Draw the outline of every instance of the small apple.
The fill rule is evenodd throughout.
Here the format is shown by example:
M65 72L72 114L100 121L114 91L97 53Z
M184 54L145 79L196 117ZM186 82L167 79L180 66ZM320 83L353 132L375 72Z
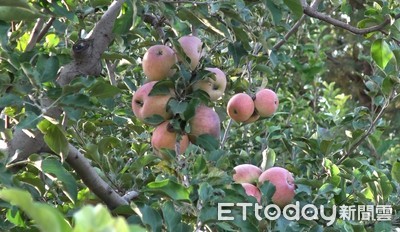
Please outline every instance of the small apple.
M177 151L176 145L178 144L177 137L178 139L178 134L173 128L171 124L167 121L164 122L157 126L153 132L151 139L151 144L155 151L156 155L157 155L162 158L167 158L167 156L160 150L164 148L172 150ZM179 150L178 153L181 154L186 150L189 144L189 139L187 134L184 134L180 136L179 146Z
M150 81L158 81L164 79L173 75L176 70L172 68L177 61L176 55L173 49L165 45L152 45L146 52L143 58L142 63L143 72L147 77Z
M259 189L255 185L248 183L241 183L242 187L244 188L246 193L248 196L252 196L256 198L258 203L262 202L261 201L261 193Z
M234 169L233 180L238 183L253 183L258 182L258 179L262 172L262 170L258 167L254 165L250 164L240 164L242 165L237 165Z
M277 110L279 105L279 100L275 92L269 89L261 89L263 90L258 91L255 96L254 104L258 114L262 117L269 117L273 115Z
M226 77L224 72L218 68L205 68L205 70L212 72L213 77L207 77L204 79L200 80L193 85L193 89L195 90L200 89L208 93L209 96L211 101L215 101L221 97L223 95L226 88L227 82Z
M263 172L259 177L259 183L261 184L266 181L268 181L275 186L276 190L272 198L272 202L280 207L284 207L292 201L295 195L295 186L294 179L291 173L287 169L279 167L272 167Z
M197 137L203 134L208 134L212 136L218 140L220 136L220 119L218 115L213 109L208 107L204 105L199 105L196 109L194 117L189 120L189 124L191 128L191 132L189 134L189 138L192 143L195 143Z
M200 59L202 55L202 47L203 43L202 42L198 37L191 35L187 35L182 37L178 40L178 41L183 50L187 57L189 57L191 62L190 63L190 68L192 71L195 70L199 63Z
M247 124L252 123L256 121L260 118L260 116L257 112L256 110L255 110L252 115L248 120L247 120L243 122Z
M233 96L228 102L227 107L227 112L228 114L234 121L239 122L244 122L250 118L253 114L255 109L253 100L248 94L244 93L238 93Z
M173 95L172 90L170 94L149 96L149 94L153 88L157 81L153 81L147 83L143 85L139 88L137 90L134 94L132 98L132 108L133 112L138 119L143 122L146 122L146 119L150 117L155 115L159 115L165 120L170 119L172 116L171 112L167 111L167 106L168 102Z

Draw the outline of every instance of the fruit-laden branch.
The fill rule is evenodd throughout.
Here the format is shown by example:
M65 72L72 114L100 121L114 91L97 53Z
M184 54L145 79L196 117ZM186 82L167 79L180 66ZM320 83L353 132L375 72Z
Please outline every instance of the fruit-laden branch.
M61 87L69 84L77 75L99 75L101 71L101 65L100 58L102 53L107 49L113 38L112 33L114 23L119 13L124 0L115 0L97 23L88 37L77 42L73 47L74 57L73 61L65 66L61 67L57 81ZM125 199L118 194L98 175L85 157L73 146L69 143L69 152L66 161L76 172L82 179L86 186L112 209L120 205L123 205L128 203ZM16 157L15 161L19 161L27 158L30 154L44 152L49 150L43 139L43 135L38 130L29 132L21 130L15 130L13 137L8 143L8 153L14 157ZM42 109L46 109L45 115L56 119L61 117L62 109L58 107L51 107L55 103L48 99L43 99L41 102ZM137 196L137 192L131 191L130 196Z
M389 25L391 21L391 17L386 17L385 19L381 24L362 29L358 28L346 23L331 17L330 16L323 13L319 12L315 9L311 7L306 4L303 5L303 13L311 17L319 19L333 25L349 31L355 34L363 35L369 33L373 32L378 31ZM394 20L396 20L400 18L400 14L398 14L394 16Z

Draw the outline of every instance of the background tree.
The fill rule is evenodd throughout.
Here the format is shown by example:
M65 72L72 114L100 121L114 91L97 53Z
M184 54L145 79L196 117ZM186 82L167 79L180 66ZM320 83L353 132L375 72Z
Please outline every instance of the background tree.
M400 7L397 1L257 1L226 0L216 1L138 1L134 0L44 1L0 1L0 108L1 161L0 166L1 230L86 231L103 228L117 231L160 230L175 231L271 230L276 231L297 231L308 228L312 230L387 231L399 227L400 157L398 100L400 53ZM221 99L211 102L205 94L191 95L185 100L168 103L173 113L191 118L199 102L213 106L221 122L221 137L216 140L208 136L189 146L183 155L176 155L170 150L171 160L159 159L150 144L154 127L142 122L131 111L132 94L146 82L141 63L146 50L157 43L179 48L178 38L192 33L201 39L205 53L197 69L185 68L186 58L177 65L176 87L182 87L180 79L191 81L204 75L203 67L217 67L225 73L228 81L225 93ZM241 211L234 211L235 221L217 221L217 202L256 202L255 198L247 196L242 186L232 181L233 168L241 164L253 164L264 170L273 166L284 167L293 173L297 187L295 200L303 204L312 204L330 209L335 205L390 205L393 211L390 221L351 221L338 219L328 227L323 219L309 220L289 221L282 217L275 221L259 220L248 210L247 221L240 220ZM259 88L270 88L278 94L280 105L274 116L244 124L231 121L226 112L227 103L234 94L244 92L253 96ZM264 204L269 203L274 190L267 182L259 186L265 194ZM177 127L190 125L177 117L170 122ZM187 93L183 90L180 97L185 98ZM164 87L172 84L166 80Z

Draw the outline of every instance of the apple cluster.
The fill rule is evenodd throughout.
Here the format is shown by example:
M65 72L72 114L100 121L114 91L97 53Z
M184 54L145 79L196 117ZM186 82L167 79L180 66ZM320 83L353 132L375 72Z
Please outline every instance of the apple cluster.
M276 94L273 90L269 89L261 89L252 97L246 93L238 93L231 97L227 105L227 113L235 122L251 123L256 121L260 118L272 116L277 110L279 105L279 100Z
M240 183L244 188L247 195L255 197L260 204L262 194L260 190L257 186L262 184L266 181L268 181L275 186L275 192L272 197L272 202L278 206L283 207L290 203L293 199L295 195L295 188L294 179L291 173L287 169L280 167L272 167L268 169L263 172L260 168L254 165L250 164L242 164L235 167L234 170L233 179L236 183Z
M148 48L142 59L142 68L144 73L147 78L147 82L136 90L132 98L132 109L137 119L146 124L155 126L151 139L151 143L157 155L162 158L168 158L164 149L173 150L178 154L182 154L191 143L196 143L196 138L201 135L206 134L210 135L217 139L220 137L220 120L218 115L213 109L204 104L197 105L193 116L185 122L190 125L190 132L186 133L181 128L177 128L172 125L170 121L174 116L168 105L172 98L181 102L187 100L178 93L182 91L176 89L176 85L161 93L153 94L154 87L163 80L170 79L175 75L180 67L178 64L188 61L186 58L190 59L186 68L192 73L198 73L200 68L200 61L203 55L203 43L198 37L190 35L181 37L177 40L178 44L172 47L165 45L154 45ZM184 86L190 86L189 92L200 90L208 94L210 101L217 101L224 93L227 82L226 77L224 72L218 68L214 67L204 67L201 71L208 74L203 77L188 81ZM158 117L160 120L153 121L154 117Z

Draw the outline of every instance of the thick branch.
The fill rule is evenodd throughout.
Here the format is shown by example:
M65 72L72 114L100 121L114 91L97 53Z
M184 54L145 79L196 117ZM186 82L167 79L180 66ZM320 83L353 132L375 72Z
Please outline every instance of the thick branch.
M115 21L119 13L124 0L117 0L112 3L107 11L103 15L91 32L88 37L83 40L88 46L83 49L85 50L74 50L74 56L75 60L69 64L63 67L60 71L57 81L60 86L64 86L68 84L78 75L92 75L96 76L100 75L101 71L101 64L100 59L103 52L107 49L113 38L112 32Z
M380 24L375 26L371 26L371 27L361 29L336 19L330 17L330 16L323 13L319 12L311 7L306 5L303 9L304 13L305 14L311 17L319 19L333 25L344 29L356 34L362 35L365 34L380 30L387 26L390 22L392 20L388 17ZM400 18L400 14L396 14L395 19L396 19Z
M89 37L79 42L79 44L74 45L74 60L60 69L57 82L60 86L64 86L70 83L77 75L99 75L101 71L101 61L100 63L101 54L107 49L113 38L112 33L114 23L119 13L124 0L115 0L101 18L93 29ZM69 144L69 153L65 161L76 171L88 188L102 200L106 203L109 208L114 208L118 206L127 204L127 201L116 193L105 181L100 178L88 161L75 147ZM13 160L22 160L27 158L30 154L42 151L48 151L49 149L44 142L42 134L38 131L31 132L32 137L20 130L16 130L13 135L13 138L7 143L9 156L17 157ZM42 99L41 104L42 108L47 110L46 115L56 119L60 117L62 109L58 107L51 107L54 103L48 99ZM51 20L47 25L51 24Z
M98 196L101 200L105 202L110 209L113 209L119 206L128 204L128 201L126 200L118 194L98 175L89 162L73 145L69 145L69 153L65 161L76 171L76 173L80 176L82 180L88 188ZM136 191L131 191L130 194L136 196L138 195Z

